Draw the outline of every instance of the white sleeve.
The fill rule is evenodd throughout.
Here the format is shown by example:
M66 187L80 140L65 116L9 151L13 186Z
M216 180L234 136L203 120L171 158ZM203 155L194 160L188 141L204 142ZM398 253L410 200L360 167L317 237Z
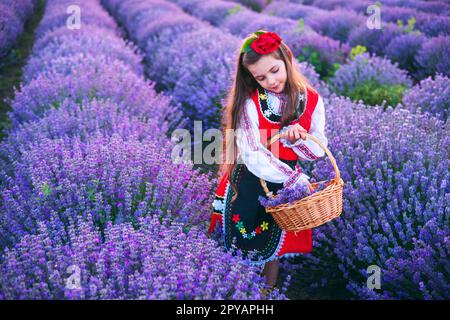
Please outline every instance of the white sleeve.
M285 138L281 138L280 141L283 145L283 146L291 148L302 160L312 161L316 160L325 155L325 151L315 142L309 139L305 140L300 138L294 143L292 143ZM311 125L309 132L307 132L315 137L326 147L328 146L328 140L324 134L325 126L325 110L323 100L320 95L317 104L312 115ZM292 125L280 129L280 133L286 132Z
M236 131L236 139L239 155L246 167L256 176L272 183L284 183L285 186L291 186L301 180L310 178L297 170L293 170L287 165L274 156L273 153L262 145L260 140L259 123L256 107L252 99L248 99L242 115L239 127Z

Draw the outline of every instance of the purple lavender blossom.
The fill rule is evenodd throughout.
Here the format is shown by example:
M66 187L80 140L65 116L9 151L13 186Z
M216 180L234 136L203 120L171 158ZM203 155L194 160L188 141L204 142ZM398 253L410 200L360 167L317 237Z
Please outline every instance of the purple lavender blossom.
M268 198L261 196L258 199L263 207L273 207L282 204L287 204L287 203L291 204L324 189L325 187L324 183L320 183L316 189L312 193L306 184L298 184L291 188L283 188L277 192L275 198Z
M130 70L128 66L118 60L109 61L98 56L93 58L86 57L81 60L85 65L75 64L67 75L58 73L42 74L15 92L15 99L10 102L12 110L9 114L13 125L13 129L21 123L39 119L46 111L53 107L58 107L64 99L69 98L74 101L79 101L85 98L107 99L119 103L124 102L129 110L137 111L141 109L150 116L161 121L167 116L174 119L180 116L180 112L175 105L170 105L170 99L161 95L157 95L154 89L154 83L144 80Z
M54 42L49 42L41 50L36 50L29 60L24 70L26 77L25 81L28 82L42 72L60 72L64 74L70 70L71 64L65 58L73 60L73 57L79 57L79 59L84 59L90 55L95 56L103 56L110 61L117 59L130 66L133 71L138 74L142 74L141 57L135 54L136 49L134 46L128 45L121 39L111 35L104 34L97 29L92 29L88 34L89 36L74 37L70 36L63 36L56 38ZM81 61L77 65L84 65Z
M449 251L448 242L449 231L446 209L448 202L449 161L447 152L449 125L433 117L423 114L413 114L401 108L395 109L389 107L386 111L377 106L369 109L361 103L353 103L347 99L334 97L327 102L340 117L330 117L327 123L331 151L337 162L342 178L346 183L344 190L344 208L340 218L314 230L313 252L293 268L299 272L306 286L310 286L311 290L325 286L337 286L337 292L350 291L352 298L368 298L366 269L371 265L378 265L388 277L382 277L382 290L369 291L373 299L449 298L448 281L445 276ZM314 162L314 175L321 181L333 175L332 168L324 161Z
M321 34L342 42L346 42L350 32L354 29L361 25L365 25L366 20L363 16L350 10L338 9L331 11L326 11L312 15L305 19L305 23L315 31Z
M175 100L186 106L185 113L192 120L202 119L208 128L217 126L219 116L218 111L221 107L218 103L219 99L224 96L227 89L231 85L230 81L234 66L233 61L239 47L239 42L234 36L224 34L215 29L207 28L181 35L180 41L176 41L168 48L158 54L154 61L155 65L167 67L167 72L163 74L162 83L167 87L167 91ZM191 44L188 48L184 45L185 41Z
M73 0L60 0L56 1L47 1L46 10L41 22L36 31L36 37L39 38L48 32L58 28L64 27L69 35L77 29L70 29L66 27L67 21L69 16L67 12L68 7L72 5L78 6L80 8L81 22L80 28L82 29L88 25L92 25L113 31L120 35L122 35L115 22L101 7L98 0L91 1Z
M438 36L440 37L431 38L423 44L421 49L418 53L416 57L416 61L418 66L418 75L421 77L425 77L429 75L433 75L436 73L441 73L447 76L450 76L450 36Z
M93 225L74 218L68 228L67 239L63 242L54 238L53 230L41 224L37 235L27 235L14 247L5 251L1 260L0 287L0 298L5 299L197 299L264 299L260 291L264 286L264 281L257 267L243 266L241 258L223 252L214 241L207 238L197 227L185 232L183 225L178 223L168 225L166 219L161 224L158 218L139 218L140 228L136 230L132 224L128 223L113 225L109 223L104 233L100 233ZM277 291L272 297L276 299L287 299L284 295Z
M395 24L391 23L382 23L382 29L370 29L364 24L356 28L351 31L348 37L348 44L352 47L359 45L365 46L369 52L374 53L378 55L383 55L386 48L394 38L403 34L403 30Z
M400 68L408 70L411 75L415 75L417 71L416 56L420 50L424 42L427 40L425 36L417 33L409 33L404 35L399 36L393 39L387 47L385 51L386 56L394 62L397 62Z
M14 44L19 36L23 31L24 24L26 19L30 15L34 5L34 1L30 0L25 0L14 4L9 1L0 3L0 57L4 56L8 51Z
M292 19L297 20L301 18L306 19L309 17L326 11L314 6L301 4L292 3L287 1L280 4L280 1L272 1L269 5L268 4L262 12L268 15L273 15L279 17Z
M202 20L207 21L211 24L215 26L219 26L229 13L230 11L234 9L238 6L236 3L218 0L207 1L207 2L199 0L194 1L190 0L187 1L183 0L171 0L171 2L175 3L187 13Z
M339 94L347 94L353 90L356 86L365 81L375 81L381 85L403 85L407 87L411 86L412 82L405 71L398 68L397 65L392 63L387 59L364 53L356 56L354 60L348 64L341 66L331 81L333 90Z
M330 95L330 91L328 86L324 81L320 80L320 76L319 75L315 70L313 66L306 62L299 62L301 63L297 63L298 67L298 68L301 73L321 96L323 97L327 97Z
M421 110L423 112L428 112L446 122L448 118L448 111L450 108L450 82L449 78L441 74L437 74L433 79L431 76L423 80L417 85L409 89L405 94L403 98L403 102L406 108L413 112Z
M170 161L172 145L155 137L147 136L141 141L133 135L125 139L114 133L110 138L99 132L91 135L82 142L80 137L76 136L72 138L65 137L52 139L45 138L35 143L12 165L14 176L7 180L6 187L1 189L2 202L1 206L2 216L0 227L2 231L1 246L15 242L28 233L35 233L38 222L54 220L62 227L67 225L69 217L78 216L85 217L90 212L97 226L103 226L106 221L121 222L134 221L137 217L149 214L171 217L187 224L198 224L206 220L210 213L209 205L212 201L211 195L203 191L211 189L213 181L207 174L200 174L187 163L174 164Z

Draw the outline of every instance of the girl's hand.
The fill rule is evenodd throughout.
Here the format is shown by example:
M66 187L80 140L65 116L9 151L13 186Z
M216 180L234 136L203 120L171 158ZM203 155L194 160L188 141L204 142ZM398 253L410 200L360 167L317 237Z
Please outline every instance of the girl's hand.
M297 123L286 131L286 139L290 141L292 143L296 141L301 138L301 139L306 140L306 135L307 131L301 125Z

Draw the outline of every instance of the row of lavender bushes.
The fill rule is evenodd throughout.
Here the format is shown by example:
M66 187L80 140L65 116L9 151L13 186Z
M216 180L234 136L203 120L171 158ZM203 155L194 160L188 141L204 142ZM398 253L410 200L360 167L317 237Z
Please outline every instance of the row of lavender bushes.
M260 299L264 281L256 268L244 267L240 258L227 254L204 234L204 222L209 219L211 195L207 193L217 181L211 175L198 173L190 163L171 163L172 143L166 138L172 127L185 125L178 106L168 96L156 93L153 83L142 78L141 57L134 46L120 39L121 31L96 0L48 0L32 55L24 70L24 82L15 94L10 115L13 125L0 148L0 299ZM81 30L70 30L65 27L68 5L78 5L89 18L82 20ZM278 299L286 298L277 291L272 297Z
M315 230L314 237L315 251L292 264L286 263L284 267L301 275L300 286L309 285L308 290L326 287L332 284L346 291L356 298L419 299L446 299L450 298L448 258L449 251L448 180L449 174L448 145L448 124L435 117L415 111L419 102L409 102L409 108L397 108L376 106L370 108L362 103L352 102L344 97L333 96L326 100L328 113L340 116L328 116L327 131L331 143L330 150L336 158L343 178L346 182L344 212L342 218ZM409 77L388 60L371 55L361 54L354 57L354 65L368 64L372 66L367 72L386 84L399 83L407 87L411 85ZM228 19L223 13L229 9L223 2L203 4L198 1L178 1L178 5L199 17L205 13L205 20L219 22L212 14ZM434 106L442 107L440 101L445 98L437 98L443 85L449 81L447 77L438 74L435 80L430 78L425 80L416 88L425 93L426 89L432 89L426 96L434 97ZM319 181L334 175L332 168L325 159L305 166ZM378 265L382 271L382 289L373 291L367 288L367 268L372 265ZM343 81L361 81L353 77L360 72L342 72L335 77ZM416 94L408 91L413 101ZM242 25L250 22L239 20Z
M411 1L407 3L396 1L385 1L379 2L382 29L369 29L366 24L368 16L367 8L375 2L363 0L349 2L345 1L312 1L306 4L293 1L277 0L266 6L262 12L280 17L301 20L316 31L353 47L363 44L370 52L381 56L385 56L410 73L415 79L420 80L428 76L438 73L449 75L450 63L448 56L450 31L450 6L445 2L436 1L428 7L426 2L418 1Z
M337 292L344 292L344 288L355 297L366 299L450 299L450 268L448 262L450 251L449 206L448 187L450 163L449 156L449 124L423 113L413 113L406 109L389 107L385 110L379 106L368 108L365 104L355 102L343 97L334 97L326 102L333 115L327 117L327 132L331 143L330 150L336 159L341 175L346 184L344 188L344 205L342 217L314 230L313 252L285 269L298 272L301 285L308 285L311 291L332 287ZM330 165L320 161L310 167L319 181L335 176ZM381 290L369 290L366 282L371 273L367 274L368 266L380 267Z
M104 0L104 4L125 27L129 35L145 54L148 77L156 81L159 89L163 90L168 93L183 106L183 111L190 120L189 128L193 127L193 120L203 120L203 129L219 127L220 112L224 96L230 87L240 43L238 38L205 22L190 16L174 4L166 1L131 1ZM311 74L311 79L317 82L318 86L323 86L324 94L328 94L327 89L320 81L311 67L305 63L298 66L306 73ZM215 13L207 10L204 12Z
M190 14L238 37L243 38L260 28L265 28L269 30L277 32L285 42L289 45L292 50L294 55L301 61L307 61L314 66L316 71L325 79L331 77L338 66L346 62L351 48L346 44L342 44L338 41L326 36L324 36L316 32L309 27L292 19L277 17L257 12L235 3L217 0L207 2L196 0L191 1L187 0L170 0L178 5Z
M333 75L328 81L331 92L349 97L355 101L363 100L366 105L386 104L395 107L400 103L413 112L420 110L431 114L446 122L448 118L449 85L448 72L450 68L448 56L450 42L448 35L450 29L442 24L449 19L444 13L436 21L435 16L450 10L442 2L439 10L435 10L438 6L416 1L409 11L425 10L430 18L425 20L440 26L435 28L441 33L426 34L429 38L419 33L402 31L402 35L398 26L391 26L379 31L368 29L365 24L366 18L357 12L364 13L370 3L363 1L350 2L342 1L323 2L317 1L300 4L286 1L273 1L266 6L261 2L262 14L252 12L244 7L236 7L236 3L217 0L206 3L199 1L172 0L189 12L202 19L219 26L233 15L248 17L240 22L248 25L252 20L252 27L260 27L267 21L267 26L276 30L281 29L274 24L284 24L291 19L304 19L313 30L343 43L348 42L353 47L348 58L333 71ZM383 7L382 19L394 20L396 13L403 8L393 7L405 4L393 1L385 4L390 7ZM360 41L348 41L348 35L354 32L361 34ZM316 44L318 52L328 52L330 48L322 44ZM328 59L326 65L330 66L340 62L336 59ZM313 60L314 66L320 70L321 63ZM413 86L414 81L427 77L420 82ZM247 6L250 1L238 1ZM378 46L381 50L375 50L372 46ZM290 37L286 40L291 47ZM303 48L294 44L293 48ZM299 39L291 39L297 43ZM398 31L390 32L391 28ZM301 59L301 52L297 52ZM368 50L372 53L364 52Z
M23 0L19 1L9 0L3 0L0 4L0 57L5 56L10 49L16 42L19 36L22 34L26 20L30 17L37 3L37 0Z
M298 60L309 60L322 78L326 78L330 84L329 89L322 81L318 88L320 93L325 96L331 91L340 95L346 95L355 100L362 98L368 104L372 105L382 103L383 99L390 105L395 105L401 101L404 91L412 85L412 81L405 72L399 69L397 65L393 64L387 59L374 56L357 57L355 62L355 57L362 53L360 48L367 49L363 47L357 47L351 50L347 44L341 45L338 41L316 33L309 28L297 26L294 20L254 12L244 7L238 6L234 3L218 0L205 2L194 0L170 0L176 3L187 12L222 29L224 29L241 38L259 28L264 28L276 31L291 48Z
M158 89L163 90L172 96L174 100L183 106L183 111L190 120L189 127L193 128L193 120L203 120L203 129L217 127L221 100L230 83L233 61L239 42L237 38L213 28L207 24L188 15L175 5L164 1L122 1L112 0L102 2L123 25L127 30L130 37L142 50L146 56L147 76L158 83Z

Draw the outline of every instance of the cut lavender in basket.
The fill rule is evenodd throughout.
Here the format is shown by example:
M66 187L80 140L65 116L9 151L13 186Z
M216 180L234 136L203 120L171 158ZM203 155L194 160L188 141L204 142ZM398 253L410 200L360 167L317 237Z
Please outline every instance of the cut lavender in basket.
M284 188L279 190L276 195L273 199L269 199L266 197L260 195L258 199L261 205L265 207L271 207L287 203L292 204L296 201L300 200L312 194L322 190L325 188L325 182L321 182L316 189L312 192L310 192L309 187L305 184L298 184L291 188Z

